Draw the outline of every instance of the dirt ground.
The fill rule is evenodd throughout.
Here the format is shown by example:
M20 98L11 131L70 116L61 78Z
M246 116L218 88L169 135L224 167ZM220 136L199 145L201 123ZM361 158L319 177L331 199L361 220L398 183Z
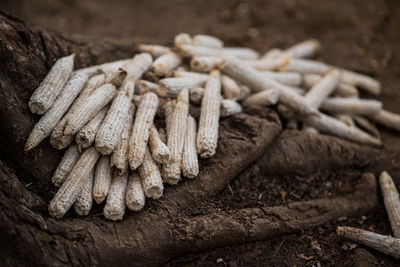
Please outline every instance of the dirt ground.
M168 44L178 32L214 34L231 45L245 45L264 52L275 46L282 48L308 38L315 38L321 41L322 47L319 57L332 64L372 75L382 82L383 90L378 99L382 100L386 109L400 113L400 90L398 84L400 72L400 38L398 31L400 24L400 2L371 0L365 1L315 1L307 0L263 1L186 1L182 0L168 1L109 1L103 0L71 1L35 0L0 1L0 9L31 23L55 29L66 35L98 36L128 41L132 39ZM337 225L347 225L365 228L384 234L391 234L391 229L381 200L375 212L359 218L342 218L338 221L327 225L266 241L237 246L225 247L184 256L170 261L167 265L201 266L218 264L222 266L335 266L352 265L360 259L364 266L368 261L372 265L397 266L395 260L380 253L338 238L334 232ZM266 177L252 174L257 172L243 172L220 195L185 213L193 216L211 211L237 208L280 205L300 200L307 200L343 194L349 191L351 181L360 176L363 170L353 171L340 170L329 175L317 173L310 176ZM382 136L385 146L400 150L399 134L382 128ZM400 177L394 177L396 183L400 185Z

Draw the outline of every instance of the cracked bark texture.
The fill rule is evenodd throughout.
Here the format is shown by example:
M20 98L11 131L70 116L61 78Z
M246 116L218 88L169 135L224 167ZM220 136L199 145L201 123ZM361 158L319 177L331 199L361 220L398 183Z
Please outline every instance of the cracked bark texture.
M185 180L176 187L168 187L163 197L158 200L150 200L143 211L137 213L127 212L123 221L117 223L108 221L95 212L84 218L78 218L70 213L62 221L50 218L47 211L48 202L55 192L50 180L63 152L52 149L47 140L29 154L23 154L23 147L28 134L39 118L28 111L28 99L56 59L71 53L76 53L76 68L132 56L131 45L110 40L89 40L66 38L54 31L29 26L14 17L0 12L0 113L1 133L0 146L3 155L0 162L0 244L8 249L0 249L0 262L4 264L17 265L31 264L48 266L53 265L156 265L182 254L216 247L260 240L316 226L343 216L353 216L368 213L376 204L376 189L371 177L362 179L361 186L353 195L293 203L285 206L229 210L197 216L185 216L184 211L198 202L204 201L218 194L237 174L249 172L262 175L308 174L319 170L328 171L339 167L365 169L376 173L380 168L389 167L391 162L400 158L398 153L358 145L332 137L320 135L310 135L296 131L281 131L281 125L278 115L272 110L251 110L246 114L238 114L221 121L217 153L212 159L200 159L200 176L193 180Z

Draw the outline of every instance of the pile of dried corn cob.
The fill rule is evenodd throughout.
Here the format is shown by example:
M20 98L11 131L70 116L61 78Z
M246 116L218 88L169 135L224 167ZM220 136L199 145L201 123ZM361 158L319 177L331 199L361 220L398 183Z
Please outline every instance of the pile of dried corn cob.
M212 36L180 34L175 37L173 48L157 45L139 45L138 50L142 52L132 58L103 64L73 71L74 55L59 59L31 97L29 107L34 114L45 114L34 127L27 141L25 150L29 151L50 135L50 144L59 149L68 148L53 177L53 184L61 187L49 205L50 215L60 219L73 206L78 215L88 215L92 205L92 196L98 204L107 199L104 211L106 219L121 220L127 207L135 212L143 208L146 197L158 199L163 195L163 183L176 184L181 180L181 173L188 178L196 177L199 171L197 154L204 158L212 157L216 152L220 116L228 116L242 111L242 107L263 106L276 106L277 111L286 119L288 127L301 127L307 131L321 131L362 143L380 145L379 132L370 121L371 120L400 131L400 116L383 110L379 101L359 99L358 88L375 95L380 92L380 83L367 76L307 59L315 55L320 46L317 41L311 40L300 43L285 50L273 49L262 56L252 49L240 47L224 47L222 41ZM165 120L154 121L156 116Z

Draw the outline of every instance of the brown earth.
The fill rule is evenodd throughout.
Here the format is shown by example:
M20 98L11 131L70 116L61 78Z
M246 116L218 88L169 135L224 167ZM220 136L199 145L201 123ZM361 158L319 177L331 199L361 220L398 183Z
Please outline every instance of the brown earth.
M377 206L360 204L366 199L354 198L354 206L360 205L359 211L348 209L345 202L364 171L371 171L376 174L388 168L398 186L400 182L400 139L397 133L381 128L385 149L379 150L320 135L314 136L295 131L284 131L274 140L281 126L273 111L263 112L253 111L223 121L219 153L214 160L201 162L203 171L198 180L185 182L176 188L167 188L166 196L159 201L153 201L138 215L128 212L124 221L118 224L107 222L101 217L101 207L97 207L88 218L80 219L72 214L60 222L47 217L46 204L55 191L48 180L61 155L50 147L47 141L31 154L23 155L21 151L26 137L37 117L30 115L25 105L33 89L44 76L54 59L69 52L79 51L78 65L82 66L128 56L134 43L145 41L168 44L177 32L215 34L231 45L246 45L264 52L272 47L284 47L308 38L321 40L322 48L319 57L329 63L372 75L383 83L383 93L377 98L383 101L385 108L400 114L400 91L396 83L400 74L399 49L400 4L395 1L249 1L42 1L1 1L0 9L33 24L55 29L63 34L65 38L52 31L28 30L12 18L2 17L0 30L1 130L1 174L0 207L1 243L8 246L1 249L0 262L18 265L59 263L88 264L101 263L105 264L162 263L169 265L216 265L243 266L310 265L374 265L397 266L394 259L362 246L354 247L352 243L337 237L334 232L337 225L355 226L390 235L390 227L379 193ZM317 212L312 223L299 215L297 225L288 227L284 222L275 230L273 222L282 220L271 207L279 206L279 212L298 215L287 206L293 203L306 209L308 200L329 199L339 202L323 202L328 214ZM339 217L331 205L342 207L344 215ZM151 253L144 248L148 244L155 248ZM152 228L147 227L154 221L161 221ZM103 234L110 244L100 242ZM102 258L94 258L102 250ZM221 236L211 235L221 231ZM93 242L96 249L89 248Z

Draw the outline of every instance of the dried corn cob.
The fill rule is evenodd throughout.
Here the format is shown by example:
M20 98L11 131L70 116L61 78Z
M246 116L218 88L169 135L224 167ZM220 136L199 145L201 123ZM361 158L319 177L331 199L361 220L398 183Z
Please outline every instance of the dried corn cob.
M328 133L351 140L361 143L377 146L381 146L381 141L374 137L354 127L350 127L338 120L322 113L318 113L320 114L315 114L309 115L303 118L304 122L322 132Z
M222 58L214 56L194 56L191 61L190 64L190 66L193 71L200 72L208 72L222 62Z
M123 59L115 61L109 62L80 69L76 70L76 72L89 73L94 73L100 70L102 72L107 73L112 72L120 68L121 68L132 60L132 58L127 58L129 59Z
M196 149L196 137L197 133L196 126L196 121L190 114L187 118L187 124L184 144L182 162L182 174L186 177L190 178L194 178L198 175L199 171L198 161Z
M159 128L158 130L159 136L161 141L165 144L167 143L167 134L165 129L163 128Z
M75 142L76 142L78 146L80 151L84 148L91 146L95 139L97 133L103 121L109 107L107 106L106 106L97 113L94 118L93 118L83 127L79 130L75 136Z
M190 102L194 104L201 104L202 99L204 94L204 88L200 87L194 87L189 90L189 94Z
M138 171L142 182L143 189L145 196L150 198L157 199L161 197L163 193L163 181L158 167L152 157L150 151L148 147L146 147L145 155L144 156L143 163L138 167Z
M145 72L149 69L152 62L152 58L150 54L146 53L142 53L135 55L133 59L131 61L124 65L124 70L126 70L127 74L127 76L122 85L123 87L125 83L131 82L135 83L135 81L139 79L143 74Z
M182 158L182 153L184 144L186 128L186 119L188 115L189 106L189 102L188 89L183 89L179 95L173 112L170 121L167 125L167 132L168 136L167 141L168 147L170 151L170 159L163 167L163 176L164 182L171 184L177 184L180 180L180 166Z
M220 73L217 69L210 72L210 77L206 84L204 96L202 102L201 109L201 113L199 121L199 126L197 138L197 151L201 157L206 158L213 156L216 152L218 136L218 128L220 112L220 106L221 82Z
M350 115L343 113L336 113L338 114L334 114L333 116L344 123L348 126L353 127L355 127L355 124L352 117Z
M218 66L220 69L234 79L243 83L249 86L252 90L257 92L273 88L279 93L279 97L281 102L296 111L303 114L314 113L316 112L315 108L309 106L305 99L301 96L292 90L273 80L267 77L263 77L260 73L247 66L237 59L231 58L224 58L224 62Z
M101 156L97 164L95 169L95 173L93 191L93 197L97 204L99 204L103 202L107 196L108 194L112 178L112 170L110 166L110 157L108 156Z
M93 187L94 171L94 167L93 170L89 173L89 177L85 180L87 180L80 193L73 205L74 210L77 214L81 216L85 216L88 215L92 207L93 202L92 193Z
M259 60L266 60L274 58L278 56L282 51L281 49L276 48L272 48L259 58L261 59Z
M289 48L282 52L281 53L280 57L291 58L306 58L314 56L316 53L320 48L320 43L316 40L310 39L312 40L307 40L303 42L297 44Z
M171 100L167 102L166 102L163 107L164 108L165 124L165 128L167 137L170 131L169 129L171 124L172 115L174 111L176 101L175 100Z
M174 42L175 46L177 46L183 44L190 44L192 43L192 39L190 35L186 33L181 33L177 35L174 38Z
M32 113L36 114L41 115L45 113L52 107L55 100L69 79L72 73L74 65L74 53L72 55L60 58L54 64L45 78L34 92L31 97L29 103L29 107Z
M400 115L389 111L385 110L382 109L379 113L372 115L369 116L369 118L386 127L397 131L400 131Z
M255 59L259 57L259 53L254 50L250 48L235 47L215 48L201 46L189 44L177 44L178 52L186 56L233 56L242 59Z
M332 68L340 70L341 74L341 82L357 86L372 94L377 95L380 93L381 87L380 83L374 79L365 75L364 75L347 70L334 67L324 63L310 60L302 59L288 59L281 65L281 70L286 71L290 71L304 73L324 74L328 72Z
M321 109L325 111L334 113L337 112L366 115L373 114L378 114L382 108L382 102L374 100L370 100L353 98L342 98L332 97L334 98L329 98L324 101L321 106Z
M25 147L25 151L30 151L35 147L48 136L60 120L85 85L89 77L87 74L81 74L73 73L70 80L66 84L55 101L54 104L39 121L34 127L27 140Z
M176 98L179 93L182 89L188 89L196 87L200 87L204 85L207 80L207 77L180 77L178 78L167 78L160 80L159 85L159 89L158 94L162 97L169 97Z
M173 52L168 52L155 60L152 65L152 71L154 71L156 75L166 75L166 74L180 65L182 61L182 58L177 54Z
M400 236L400 202L399 193L390 175L385 171L380 174L379 182L382 192L384 203L389 219L394 237L399 238Z
M204 78L208 79L208 74L204 73L188 71L179 70L175 70L174 72L173 70L173 76L179 78L184 78L182 77L189 78L187 77L194 78Z
M87 97L97 88L104 84L105 80L105 74L100 74L94 76L90 78L85 87L69 109L67 113L62 119L56 126L53 131L50 138L50 142L54 148L58 149L62 149L68 146L73 140L73 136L63 134L66 123L71 117L75 116L75 113L80 110Z
M241 90L239 86L236 82L236 81L229 77L225 75L222 75L221 78L222 90L224 97L225 98L233 100L237 100L240 98Z
M61 186L64 181L71 171L75 165L80 156L80 153L78 148L76 145L72 144L65 153L52 177L52 183L57 187Z
M309 92L305 95L305 98L309 105L315 108L318 108L325 100L335 89L339 81L340 77L340 71L332 69L331 70L327 72L321 80L311 88Z
M269 90L262 91L249 96L243 102L243 107L262 106L269 106L277 104L279 100L279 95L277 91L273 89L269 89Z
M342 97L355 97L359 95L359 93L356 87L352 85L341 82L339 82L335 90L335 94ZM313 86L319 82L321 80L322 76L317 74L304 74L303 77L303 85L308 88Z
M158 91L158 84L145 80L139 80L136 82L135 93L141 95L146 93L149 92L157 93Z
M145 52L150 54L155 58L159 57L171 51L170 48L163 46L159 45L145 44L141 44L139 45L138 46L138 50L141 52Z
M353 115L353 118L355 122L357 125L371 134L375 137L379 139L380 139L380 135L379 131L376 127L375 125L374 125L367 119L361 116L357 115Z
M250 95L251 91L249 87L245 85L241 84L240 86L239 84L240 90L240 94L238 99L236 100L239 101L240 101L246 98Z
M296 86L300 86L302 82L302 78L301 74L293 72L280 72L264 71L260 71L260 73L272 79L276 80L276 81L286 85Z
M149 130L153 122L154 117L157 110L158 104L158 96L150 92L143 95L142 99L138 107L136 115L129 144L129 152L128 154L129 164L132 170L134 170L142 164L147 144L149 137Z
M135 105L132 103L130 108L127 114L126 113L127 118L124 127L123 131L121 133L118 144L115 149L111 155L111 167L115 167L119 175L123 175L127 171L129 166L128 162L129 140L134 120Z
M114 173L106 203L104 210L104 215L107 219L116 221L117 220L122 220L125 212L126 206L125 200L127 187L128 173L127 171L125 174L120 176Z
M132 105L131 101L133 96L134 88L134 83L131 81L125 82L118 92L112 103L110 108L96 136L96 149L104 155L109 155L114 149L118 144L119 139L127 119L129 118L127 115Z
M194 36L193 35L192 42L195 46L196 45L208 47L222 48L224 46L223 41L213 36L201 34L198 34Z
M49 205L49 211L51 216L54 217L59 218L63 217L75 201L89 177L89 175L93 168L99 156L99 154L95 148L92 147L85 150L70 173L67 178L51 201Z
M159 134L156 128L153 123L150 129L149 144L153 159L158 163L163 164L167 162L169 160L170 154L169 150L166 144L161 141Z
M338 235L359 243L369 247L377 250L388 255L390 255L397 259L400 259L400 238L394 238L390 236L386 236L361 229L353 228L354 227L339 226L336 231Z
M280 55L273 57L264 59L250 60L246 60L242 63L256 70L262 71L266 71L266 70L270 71L277 70L285 61L286 60L282 57L278 56Z
M114 85L110 84L105 84L94 91L91 95L86 98L86 105L82 105L80 110L75 113L73 117L69 118L66 122L64 130L64 135L74 135L78 131L89 121L104 107L113 99L116 93L116 89Z
M242 112L242 106L237 102L233 100L227 99L222 99L220 105L220 117L227 117L232 115L238 113Z
M142 209L144 207L145 203L145 197L141 180L139 174L136 172L132 172L129 177L125 201L128 208L133 211L138 211Z

